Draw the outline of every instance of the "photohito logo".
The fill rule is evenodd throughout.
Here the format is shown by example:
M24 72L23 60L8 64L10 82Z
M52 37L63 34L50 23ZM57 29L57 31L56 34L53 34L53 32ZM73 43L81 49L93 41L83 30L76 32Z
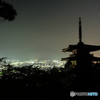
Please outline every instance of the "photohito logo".
M98 92L77 92L71 91L70 94L71 97L78 96L98 96Z
M88 96L98 96L98 93L96 92L88 92Z
M75 96L75 92L73 91L71 91L70 94L71 97L74 97Z

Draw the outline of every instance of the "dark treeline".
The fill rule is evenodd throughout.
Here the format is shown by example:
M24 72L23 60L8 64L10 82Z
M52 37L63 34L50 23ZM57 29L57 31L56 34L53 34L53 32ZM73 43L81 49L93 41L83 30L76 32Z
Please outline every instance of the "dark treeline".
M3 68L1 72L0 87L0 88L2 92L2 96L3 100L5 100L9 98L9 100L48 100L48 98L55 99L65 100L63 99L66 98L67 98L69 94L67 92L65 88L67 88L67 86L73 82L73 80L69 75L68 77L68 73L64 72L63 69L62 67L62 69L54 67L47 70L46 71L42 69L37 66L38 67L33 67L33 65L20 67L15 67L10 64L8 64L5 60L1 59L1 65ZM67 77L68 79L65 78ZM5 96L6 95L8 96Z
M75 69L73 68L68 67L66 68L60 68L54 67L47 70L43 70L37 66L38 67L33 67L33 65L26 66L20 67L14 67L10 64L9 64L3 59L1 59L1 66L3 66L2 72L1 75L0 84L0 88L2 92L2 93L1 97L5 100L9 98L9 100L46 100L50 99L61 100L65 100L69 98L70 96L70 91L91 91L99 91L100 89L100 85L98 85L100 82L99 83L100 75L99 66L98 64L92 65L97 68L92 68L95 69L95 72L90 75L92 80L89 83L90 79L89 81L83 78L80 78L82 79L76 81L76 76ZM94 86L96 83L96 87ZM86 89L88 88L89 90ZM6 95L8 96L5 96Z

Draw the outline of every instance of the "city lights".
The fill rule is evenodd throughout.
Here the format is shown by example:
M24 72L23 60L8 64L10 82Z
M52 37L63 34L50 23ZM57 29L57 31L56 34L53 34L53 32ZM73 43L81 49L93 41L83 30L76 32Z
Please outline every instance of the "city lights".
M31 60L27 61L13 60L7 60L6 62L15 67L21 67L26 66L33 65L33 67L39 66L37 67L64 67L64 62L63 61L53 60L41 60L43 61L39 60ZM4 68L3 66L2 68Z

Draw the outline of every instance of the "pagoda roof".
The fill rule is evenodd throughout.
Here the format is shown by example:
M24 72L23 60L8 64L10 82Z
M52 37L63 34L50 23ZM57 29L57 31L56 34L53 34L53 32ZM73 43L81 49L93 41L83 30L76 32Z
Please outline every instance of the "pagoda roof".
M78 59L78 57L74 56L76 57L72 57L62 58L62 61L70 60L73 61ZM100 57L90 57L90 60L93 61L100 61Z
M67 52L67 51L71 52L76 49L76 50L82 48L80 49L86 50L90 52L100 50L100 46L95 45L91 45L85 44L82 42L78 42L78 44L74 45L69 45L69 47L61 50L63 51L61 52Z

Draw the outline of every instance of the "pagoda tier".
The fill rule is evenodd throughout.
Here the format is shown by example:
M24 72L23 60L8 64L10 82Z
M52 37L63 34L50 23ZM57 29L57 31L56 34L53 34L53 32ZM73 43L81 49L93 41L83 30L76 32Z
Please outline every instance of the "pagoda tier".
M76 45L69 45L69 47L61 50L63 51L61 52L72 52L73 50L82 49L83 49L83 51L91 52L94 51L100 50L100 46L90 45L85 44L82 42L80 42Z
M80 60L79 57L75 56L76 57L70 57L60 59L63 61L71 60L70 61ZM85 57L85 61L87 59L91 61L100 61L100 57L87 57L86 59ZM84 60L84 59L83 58L83 60Z

